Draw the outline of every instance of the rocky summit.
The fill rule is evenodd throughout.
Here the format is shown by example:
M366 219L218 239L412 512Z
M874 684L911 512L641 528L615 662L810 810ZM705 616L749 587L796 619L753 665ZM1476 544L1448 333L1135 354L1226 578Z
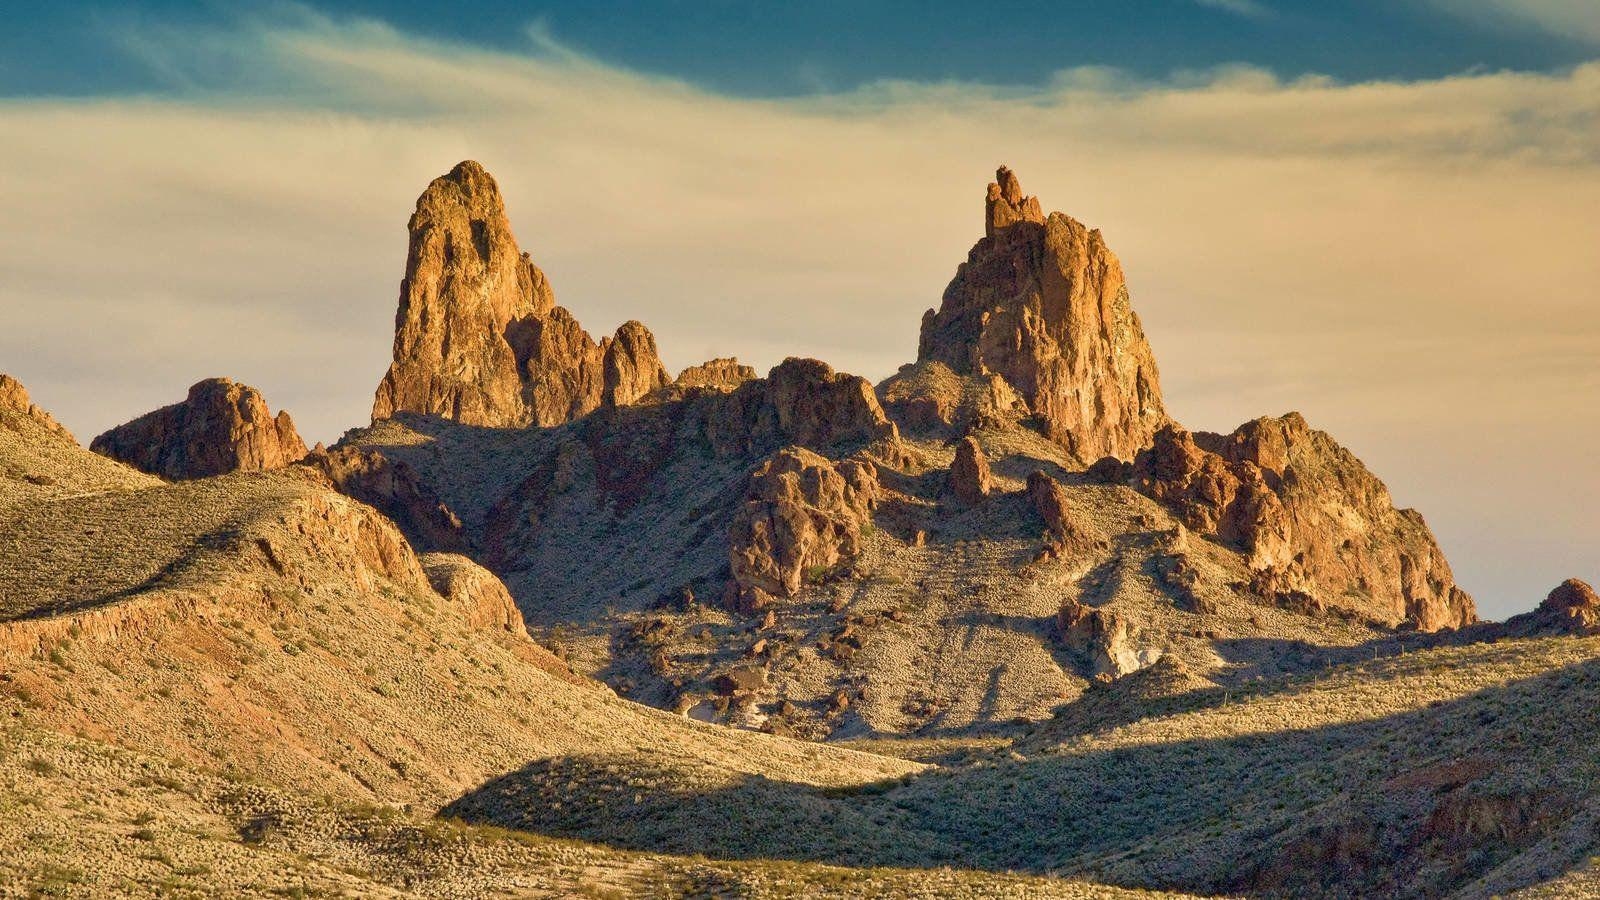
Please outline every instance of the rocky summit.
M918 348L918 364L941 363L960 377L1000 376L1019 393L1050 436L1085 463L1109 455L1129 459L1167 421L1154 357L1131 301L1121 265L1098 232L1059 212L1044 216L1037 198L1024 195L1016 175L1002 166L986 195L985 236L975 244L949 284L938 307L924 314Z
M515 242L498 185L478 162L464 161L429 185L410 220L407 259L396 318L393 362L378 387L372 411L375 421L403 413L434 415L464 424L496 427L547 426L569 421L603 406L627 405L670 381L659 360L653 336L640 322L628 322L597 344L566 309L556 305L548 279Z
M393 348L368 424L311 451L254 388L217 378L81 447L12 378L0 374L0 718L0 873L0 894L115 896L770 896L1347 897L1595 896L1600 772L1600 595L1574 578L1509 622L1481 622L1426 523L1351 452L1296 413L1254 419L1225 434L1186 430L1169 412L1119 263L1098 232L1044 207L1003 167L986 193L984 233L922 324L918 357L879 385L818 360L791 356L764 372L722 357L667 375L650 329L633 320L595 342L515 242L496 181L470 160L428 185L412 215Z
M280 468L301 459L308 452L286 410L273 416L259 390L221 377L195 383L182 402L157 409L95 437L89 449L153 474L172 479L200 478L233 472Z

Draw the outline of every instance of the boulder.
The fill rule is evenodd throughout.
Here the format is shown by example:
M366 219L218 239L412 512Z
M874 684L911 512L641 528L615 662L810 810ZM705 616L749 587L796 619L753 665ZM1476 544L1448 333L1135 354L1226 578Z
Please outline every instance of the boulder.
M1057 616L1057 624L1067 649L1087 659L1090 677L1115 679L1142 668L1148 662L1134 649L1130 636L1130 625L1123 615L1108 609L1090 607L1070 597L1062 603Z
M213 476L235 471L275 469L294 463L306 455L306 448L286 410L273 415L258 390L225 378L203 380L190 388L185 401L155 410L98 436L92 441L89 449L149 473L176 480Z
M977 440L969 435L959 443L948 477L947 488L959 503L970 506L981 503L994 488L993 479L988 462Z
M835 462L799 446L780 450L752 474L744 502L736 512L729 531L730 571L729 604L738 609L751 612L764 608L776 597L793 597L808 579L815 579L859 552L863 527L868 524L879 493L876 470L870 463L849 459Z

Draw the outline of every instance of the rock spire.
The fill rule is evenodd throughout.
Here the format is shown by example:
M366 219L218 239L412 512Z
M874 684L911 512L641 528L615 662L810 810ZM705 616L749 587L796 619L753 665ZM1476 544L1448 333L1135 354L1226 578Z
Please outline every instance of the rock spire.
M480 164L467 160L428 185L409 223L409 249L396 320L394 360L375 393L374 420L405 412L436 415L466 424L496 427L547 426L569 421L605 405L628 405L671 381L659 360L653 336L641 323L627 322L611 337L595 342L567 309L557 306L547 277L516 244L497 183Z
M924 314L917 362L937 361L963 376L999 375L1018 391L1052 437L1086 463L1108 455L1126 459L1148 444L1154 432L1166 422L1155 360L1131 303L1120 263L1096 231L1061 213L1042 214L1038 199L1024 195L1016 175L1002 166L987 191L984 238L975 245L946 289L940 307Z

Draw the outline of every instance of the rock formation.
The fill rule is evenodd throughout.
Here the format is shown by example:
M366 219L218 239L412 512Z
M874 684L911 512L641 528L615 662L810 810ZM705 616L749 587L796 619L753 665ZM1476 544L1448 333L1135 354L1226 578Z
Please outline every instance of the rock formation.
M275 469L294 463L308 452L286 410L273 415L257 389L223 378L204 380L192 386L185 401L156 410L95 437L89 449L153 474L175 480L213 476L233 471Z
M987 459L975 438L968 436L958 444L956 454L951 467L947 485L949 491L959 503L971 506L982 502L993 488L993 479Z
M1132 467L1132 486L1171 507L1189 529L1235 544L1247 553L1257 592L1284 599L1289 606L1337 610L1388 625L1406 623L1424 631L1461 627L1476 620L1472 598L1455 585L1448 565L1421 516L1412 510L1396 509L1385 486L1356 457L1325 433L1311 429L1299 414L1257 419L1226 435L1187 432L1173 425L1162 429Z
M724 396L712 397L701 408L703 430L718 455L759 455L788 444L795 444L820 452L848 451L871 443L898 441L898 430L884 412L870 383L860 377L837 372L825 363L812 359L790 358L772 369L765 379L746 382Z
M859 551L863 525L868 524L879 490L875 468L869 463L851 459L834 462L799 446L780 450L751 476L744 504L737 510L729 532L731 581L729 587L729 604L746 612L762 609L776 598L796 595L806 579L818 577Z
M1074 599L1068 599L1062 605L1057 616L1057 624L1068 650L1086 657L1091 677L1114 679L1142 668L1147 663L1131 645L1128 620L1115 611L1090 607Z
M627 405L668 384L671 380L659 360L654 336L641 322L630 320L618 328L614 337L601 343L602 372L603 376L602 403L613 406Z
M728 391L757 378L756 372L752 367L740 364L736 358L717 358L685 369L675 378L674 385L682 389L707 388L723 391Z
M522 616L509 592L499 578L465 556L452 553L426 553L420 559L429 582L436 593L455 604L468 623L474 627L496 628L525 635L526 627Z
M5 373L0 373L0 409L16 413L31 419L48 430L71 441L76 441L69 431L58 423L49 412L33 404L28 393L19 380Z
M884 408L891 418L903 427L917 431L930 431L939 436L965 432L981 427L997 427L1017 422L1029 415L1028 405L1001 375L959 376L948 366L935 359L905 366L878 387Z
M596 344L566 309L557 306L547 278L516 245L497 184L478 163L467 160L431 183L419 199L409 225L409 249L396 320L394 360L377 390L372 414L375 420L406 412L436 415L466 424L498 427L560 424L604 406L631 403L668 381L649 331L637 322L626 323L611 337Z
M407 463L392 460L377 450L356 446L340 446L328 451L319 445L302 460L301 464L320 472L332 488L352 498L375 507L393 520L417 547L432 550L457 551L467 547L460 519L417 475Z
M1510 618L1501 625L1492 627L1503 633L1516 636L1557 635L1563 634L1590 635L1600 633L1600 595L1587 583L1578 579L1568 579L1551 591L1535 610Z
M1024 196L1014 174L1002 167L988 190L985 237L974 246L945 291L940 308L924 315L917 361L938 361L962 376L1000 375L1020 394L1051 436L1086 463L1107 455L1128 458L1147 445L1154 431L1166 422L1156 365L1137 316L1132 309L1120 264L1099 233L1058 212L1042 217L1037 199Z
M1061 484L1041 470L1033 470L1027 480L1027 492L1036 512L1046 526L1044 551L1040 559L1058 559L1108 547L1106 537L1092 526L1081 522L1074 516L1065 490Z

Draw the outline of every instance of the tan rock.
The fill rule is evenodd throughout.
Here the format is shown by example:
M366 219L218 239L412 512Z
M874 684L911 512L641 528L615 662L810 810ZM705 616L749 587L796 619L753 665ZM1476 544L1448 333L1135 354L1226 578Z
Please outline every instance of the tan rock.
M736 513L729 532L731 606L748 611L763 609L775 597L794 597L808 578L816 578L859 552L863 526L868 523L879 492L876 471L871 464L856 460L833 461L800 447L782 449L753 473L744 503Z
M948 489L958 502L967 505L975 505L982 502L993 489L993 479L987 459L976 439L968 435L959 443L948 479Z
M1020 393L1054 438L1086 464L1106 455L1128 458L1147 445L1155 430L1167 422L1153 355L1132 307L1120 263L1097 232L1058 212L1042 218L1035 198L1024 197L1014 175L1002 167L989 190L986 205L986 237L977 243L946 289L940 308L924 315L918 361L940 361L960 375L998 374Z
M757 378L756 372L752 367L740 364L735 358L718 358L684 369L673 382L676 386L684 389L705 388L726 392L734 389L746 382Z
M1019 421L1029 414L1028 405L1005 379L996 374L958 375L947 365L934 359L907 365L877 387L885 412L903 429L945 436L958 432L963 433L981 427L999 427Z
M377 390L372 418L381 419L402 411L431 414L474 425L511 425L526 422L518 353L507 340L512 323L548 314L554 302L545 276L517 248L497 183L478 163L467 160L431 183L418 200L409 224L409 247L396 322L394 361Z
M638 322L625 323L614 336L597 344L565 308L557 306L547 278L517 246L497 184L479 164L468 160L432 183L419 199L409 225L409 251L396 320L394 360L375 394L374 420L405 412L435 415L468 424L499 427L561 424L605 406L630 404L668 382L650 332Z
M0 373L0 410L6 410L30 418L47 429L75 443L75 439L67 429L59 424L47 411L33 404L27 391L18 379L4 373Z
M1017 176L1007 167L1001 166L997 171L997 182L988 184L986 203L986 236L990 237L1019 222L1029 222L1041 224L1045 221L1038 198L1031 196L1024 196Z
M1311 429L1300 415L1294 413L1278 418L1263 418L1247 423L1229 435L1190 434L1175 426L1164 428L1134 462L1132 484L1137 490L1169 505L1190 529L1237 544L1248 553L1258 591L1281 598L1292 608L1335 609L1388 625L1407 623L1423 631L1460 627L1476 620L1472 598L1455 585L1447 562L1423 520L1415 511L1396 509L1385 486L1350 453L1325 433Z
M658 356L654 336L641 322L630 320L618 328L614 336L601 345L603 380L602 403L614 406L627 405L668 384L670 379Z
M1142 668L1146 663L1135 649L1130 638L1130 627L1126 618L1115 611L1090 607L1069 597L1058 610L1057 621L1063 640L1069 650L1088 659L1090 677L1117 678Z
M1508 634L1519 636L1552 635L1591 635L1600 633L1600 595L1587 583L1578 579L1568 579L1551 591L1536 610L1510 618L1502 625L1493 627Z
M426 549L457 551L467 548L460 518L425 484L411 467L402 461L392 460L377 450L352 445L327 450L318 445L300 463L321 473L333 489L378 509L394 521L415 545Z
M280 468L305 457L307 450L286 410L273 415L259 392L251 387L223 378L205 380L190 387L186 400L154 411L95 437L90 450L169 479L201 478L230 472Z
M526 635L526 627L522 616L504 583L491 572L464 556L452 553L427 553L420 558L430 584L437 593L455 606L467 622L474 627L499 629Z
M811 359L790 358L772 369L766 378L748 382L724 395L710 397L700 408L703 431L719 456L756 455L793 443L820 452L850 451L874 443L898 441L898 429L886 416L870 383L857 376L836 372L824 362Z
M1070 556L1077 556L1106 548L1109 544L1105 536L1093 526L1075 515L1065 490L1061 484L1041 470L1034 470L1027 478L1027 489L1030 500L1046 527L1044 559L1058 559Z

